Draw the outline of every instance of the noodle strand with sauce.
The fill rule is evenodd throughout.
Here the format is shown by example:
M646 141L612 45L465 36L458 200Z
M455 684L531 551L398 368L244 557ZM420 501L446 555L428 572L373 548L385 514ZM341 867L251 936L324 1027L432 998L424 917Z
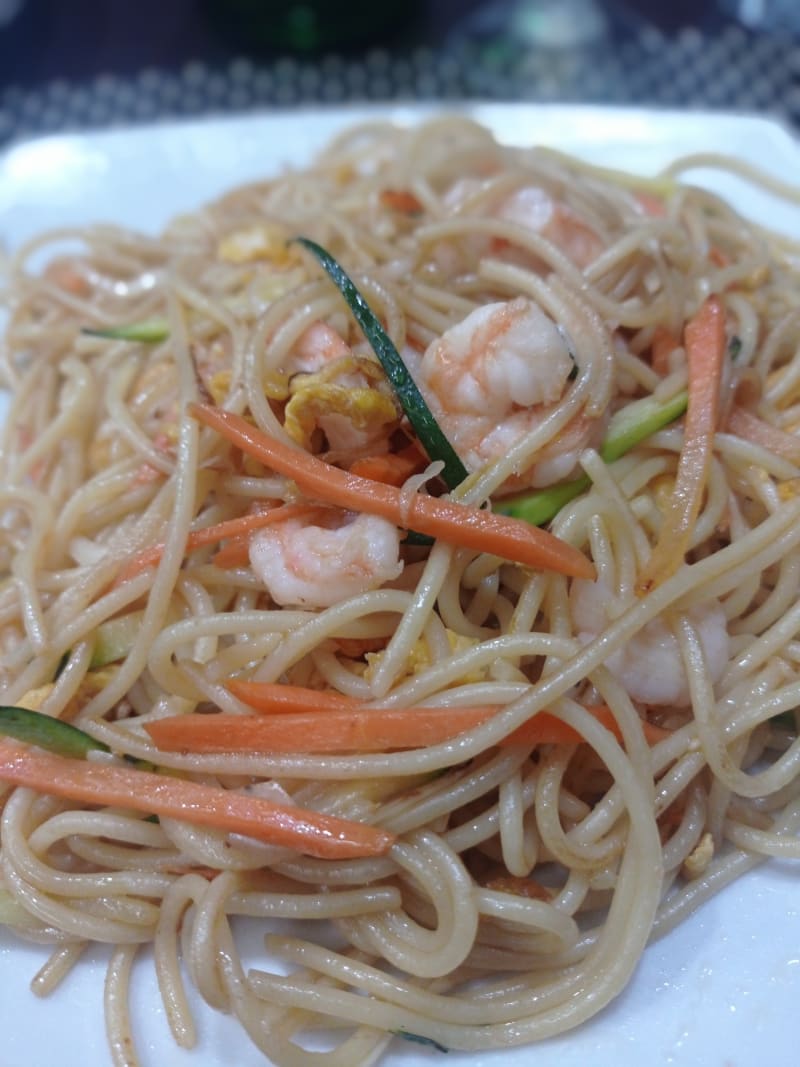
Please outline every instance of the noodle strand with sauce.
M237 189L194 214L176 218L158 240L107 225L42 235L18 250L10 264L2 375L13 396L0 459L0 673L4 702L74 725L87 737L86 767L142 771L136 808L85 799L1 771L0 919L18 936L53 947L32 989L51 994L93 941L110 946L104 1008L112 1063L139 1063L128 1004L131 969L140 946L151 945L166 1016L179 1047L197 1041L186 981L216 1010L232 1013L268 1060L283 1065L375 1063L396 1036L472 1052L531 1043L578 1027L621 993L647 946L762 859L800 857L800 641L800 288L796 245L745 220L716 195L680 182L687 160L653 181L601 170L546 149L506 147L474 123L451 116L405 130L378 121L340 134L309 168ZM417 497L451 498L470 523L481 508L514 515L547 505L549 533L593 562L595 579L520 565L493 550L406 536ZM216 408L322 462L398 490L398 522L317 499L192 414ZM346 271L392 343L469 476L448 489L436 450L419 437L345 300L298 237L317 243ZM295 844L159 807L154 781L276 807ZM325 752L319 718L332 707L408 714L408 736L397 746ZM203 747L219 711L246 720L285 714L297 751ZM720 308L725 332L711 423L692 379L692 327L709 307ZM324 816L383 835L384 846L332 855L301 837ZM639 583L673 509L696 506L685 552L667 545L668 566L646 591ZM249 706L235 682L307 695L312 712ZM453 730L427 746L413 734L421 709L446 710ZM266 941L259 965L245 964L240 930L258 920ZM35 744L1 741L3 766L34 767ZM697 424L709 430L709 464L695 463ZM739 163L699 159L759 180ZM176 719L184 745L162 741Z

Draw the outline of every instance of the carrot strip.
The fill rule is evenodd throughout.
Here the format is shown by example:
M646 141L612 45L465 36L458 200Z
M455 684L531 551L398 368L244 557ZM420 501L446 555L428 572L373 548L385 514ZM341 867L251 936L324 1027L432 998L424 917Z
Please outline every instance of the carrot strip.
M262 512L257 512L221 522L205 528L190 531L186 543L186 553L218 542L224 539L244 536L254 531L297 516L304 515L314 509L304 502L281 505ZM149 567L158 564L165 548L163 544L156 544L141 551L124 564L118 573L114 583L115 586L136 576Z
M280 442L236 414L206 405L189 404L190 414L272 469L294 480L303 493L319 500L356 511L381 516L405 529L411 529L456 545L495 555L529 567L549 569L571 576L594 578L594 565L577 549L549 533L521 521L457 503L446 498L436 498L418 493L405 499L399 489L336 468L305 452Z
M515 744L562 743L577 743L583 740L579 733L561 720L547 712L543 711L508 735L500 746ZM595 705L585 709L616 737L617 741L622 741L622 734L612 710L605 705ZM642 718L641 722L646 741L652 746L669 736L669 731Z
M674 488L656 544L638 582L637 589L641 595L655 588L677 571L687 551L693 527L699 512L711 462L714 439L719 413L719 392L726 346L724 306L717 296L709 296L685 328L684 335L688 373L688 404L685 422L683 447L680 455Z
M338 652L341 652L344 657L352 659L360 659L368 653L373 653L384 650L389 640L389 636L369 638L358 638L334 637L330 639Z
M663 377L669 372L669 357L674 350L680 346L680 341L671 332L662 326L657 326L654 332L651 344L651 365L654 371Z
M412 215L421 213L423 209L423 205L414 194L406 190L385 189L380 192L380 199L384 206L390 209L398 212Z
M230 678L226 685L230 692L255 711L268 714L310 713L328 711L364 710L363 702L349 696L327 690L316 690L299 686ZM552 731L546 736L555 741L574 742L580 739L575 731L561 720L544 710L505 738L505 744L536 742L540 731ZM620 740L621 736L616 719L610 709L604 705L593 705L587 709ZM655 744L669 733L643 719L644 732L650 744ZM472 709L449 709L451 717L457 717L463 713L468 717Z
M325 710L283 714L246 716L227 713L173 716L145 724L145 728L157 747L165 751L189 751L199 753L222 753L243 752L260 754L305 752L322 753L358 752L363 753L424 747L442 743L478 726L498 713L497 706L370 709L356 706L341 707L333 700ZM514 744L577 743L583 739L578 732L548 712L541 712L498 743L502 746ZM592 713L619 738L621 733L609 708L593 709ZM665 734L648 724L651 738L661 739Z
M251 716L222 713L203 715L178 715L154 721L144 726L152 740L161 750L206 753L241 752L264 753L297 753L378 752L393 749L414 748L437 744L482 723L497 712L495 706L456 709L443 708L372 710L330 707L323 711Z
M378 828L297 807L277 804L267 799L156 773L42 753L27 746L6 742L0 744L0 780L91 805L115 806L183 820L198 825L246 835L271 844L287 847L318 858L343 859L383 854L392 846L393 835Z
M363 707L363 703L345 695L325 690L317 690L300 686L235 679L231 679L225 684L231 693L244 703L255 710L266 713L292 713L315 712L326 710L343 710Z
M352 474L397 487L401 487L410 476L424 468L425 461L416 447L412 445L398 452L381 454L361 458L354 461L349 469Z
M730 259L728 255L719 248L715 246L711 246L708 253L708 258L711 263L721 269L722 269L730 265Z
M214 566L225 569L249 565L249 538L240 536L232 539L215 553L211 561Z

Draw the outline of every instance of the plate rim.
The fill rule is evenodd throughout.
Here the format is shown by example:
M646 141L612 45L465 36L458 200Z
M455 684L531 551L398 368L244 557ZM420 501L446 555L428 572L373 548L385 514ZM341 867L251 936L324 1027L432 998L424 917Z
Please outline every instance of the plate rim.
M91 144L116 143L132 136L144 140L155 129L162 132L172 126L200 130L209 126L232 126L242 122L255 126L276 119L297 121L305 114L336 116L344 123L351 116L368 114L374 117L401 114L418 116L451 113L487 115L500 112L533 115L538 113L595 115L599 112L640 120L644 118L678 124L689 121L696 122L706 119L751 128L770 138L770 142L794 153L800 149L800 142L785 125L769 117L732 111L701 109L693 110L615 105L487 101L483 100L405 102L400 101L372 102L366 105L355 104L265 109L253 111L212 114L198 118L173 118L133 125L61 132L26 138L0 151L0 181L4 162L10 153L23 150L28 146L50 141L77 140ZM772 888L769 871L776 870L775 883L781 883L785 878L785 866L771 863L749 874L738 883L748 897L754 895L762 900L767 899ZM509 1055L536 1055L542 1065L554 1063L559 1059L559 1044L557 1039L534 1047L523 1046L509 1051ZM699 927L708 938L715 938L720 921L714 903L722 898L717 897L698 913ZM427 1058L417 1059L404 1047L390 1053L387 1063L408 1065L428 1062ZM470 1067L499 1066L500 1057L492 1053L487 1058L475 1053L469 1060ZM0 957L22 943L6 931L0 931ZM200 1047L195 1052L193 1062L200 1066L207 1062ZM140 1046L143 1061L147 1061L149 1045L145 1037ZM642 975L637 973L619 999L624 998ZM681 975L667 977L665 984L680 983ZM621 1030L626 1031L631 1020L623 1017ZM639 1015L638 1024L646 1027L648 1017ZM98 1003L103 995L99 988L94 991ZM679 1052L676 1044L676 1054L679 1061L688 1051ZM600 1018L614 1008L613 1004L595 1018ZM625 1039L621 1033L620 1045L625 1048ZM47 1015L44 1011L42 1020L47 1026ZM654 995L660 991L660 987L649 991ZM696 921L691 928L697 933L698 925ZM24 980L18 988L24 992ZM210 1050L209 1055L213 1057L217 1050ZM71 1036L80 1036L78 1029ZM688 951L684 942L682 952ZM63 993L71 995L68 987ZM734 887L726 887L726 894ZM153 1062L158 1062L156 1052ZM631 1044L634 1054L637 1049ZM599 1046L601 1053L604 1043Z

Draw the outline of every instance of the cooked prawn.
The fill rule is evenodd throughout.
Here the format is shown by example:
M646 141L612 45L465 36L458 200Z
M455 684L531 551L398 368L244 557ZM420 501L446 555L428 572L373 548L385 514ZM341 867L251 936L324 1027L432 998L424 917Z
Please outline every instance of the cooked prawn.
M513 223L546 239L582 270L591 264L603 251L604 246L600 236L573 209L540 186L532 185L522 186L500 199L488 205L480 200L482 184L472 177L456 181L444 196L445 206L452 211L469 211L469 203L473 196L477 196L484 212L497 219ZM499 240L489 241L477 237L482 250L500 258L529 260L530 256L515 248L508 242Z
M399 576L404 566L400 558L400 533L393 524L382 518L327 509L326 514L327 525L311 523L300 518L291 518L258 531L250 540L249 557L253 571L263 583L275 603L282 606L328 607L348 598L376 588Z
M320 371L335 361L352 355L351 348L335 329L323 321L316 321L306 328L292 347L289 368L289 374L302 373L311 374Z
M677 638L666 622L659 616L649 622L620 649L612 654L605 662L605 666L624 687L632 699L650 705L684 707L690 704L688 681ZM622 606L606 580L589 581L580 579L573 582L570 591L570 609L575 629L580 640L586 644L604 630L621 612ZM725 612L717 599L688 608L687 615L697 629L708 671L713 683L720 679L729 659L729 637Z
M576 266L583 269L590 265L603 251L603 244L599 236L566 205L553 197L539 186L525 186L518 189L502 202L496 212L497 217L532 230L549 240L567 256Z
M430 344L417 366L419 384L438 422L469 470L475 471L505 454L525 436L537 427L564 395L575 365L566 342L553 320L528 298L518 297L510 301L487 304L476 309ZM593 443L598 421L579 413L560 433L557 440L543 447L531 468L504 488L547 485L570 474L582 449Z

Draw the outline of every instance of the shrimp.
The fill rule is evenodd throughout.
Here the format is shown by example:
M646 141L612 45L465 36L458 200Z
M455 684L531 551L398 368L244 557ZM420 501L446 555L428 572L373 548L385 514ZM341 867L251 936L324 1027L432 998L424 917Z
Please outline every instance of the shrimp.
M291 518L258 531L250 540L249 557L252 569L264 585L275 603L282 606L329 607L344 599L375 589L399 576L404 568L400 556L400 533L393 524L377 516L327 510L328 525L317 525L298 518Z
M557 247L577 266L583 270L597 258L603 250L603 244L599 236L566 205L550 196L544 189L534 186L525 186L518 189L500 205L496 212L497 217L534 231L547 239Z
M603 251L604 245L600 237L574 210L540 186L525 184L503 198L481 208L490 216L533 232L548 240L581 270L589 266ZM473 196L481 197L482 183L472 178L462 178L453 184L443 198L446 209L457 212L469 211L468 203ZM530 254L502 239L487 241L482 238L472 238L471 250L478 255L491 254L500 258L530 264ZM442 250L446 260L448 252Z
M632 699L645 704L685 707L691 703L687 676L677 639L665 621L657 617L648 623L620 649L609 656L604 665L624 687ZM591 641L617 617L620 605L607 580L589 581L580 579L573 582L570 591L570 609L578 638L584 643ZM719 601L712 597L708 602L688 608L687 615L697 630L709 674L714 684L720 679L729 659L729 637L725 613Z
M563 396L575 365L565 340L553 321L533 302L522 296L507 302L492 303L477 308L431 343L417 364L418 383L441 427L469 470L473 472L500 457L541 423ZM597 421L579 413L560 433L557 440L546 445L538 454L533 466L504 485L504 490L551 484L567 476L574 469L580 452L595 440Z
M291 351L290 373L301 373L310 374L318 372L337 360L352 356L351 348L338 332L326 323L321 321L316 321L306 328L295 343Z
M284 426L288 435L309 451L321 432L328 449L343 456L385 452L389 450L389 439L400 420L398 408L381 368L374 360L355 354L345 340L327 323L315 322L305 330L293 347L287 369L289 376L289 398L284 411Z

